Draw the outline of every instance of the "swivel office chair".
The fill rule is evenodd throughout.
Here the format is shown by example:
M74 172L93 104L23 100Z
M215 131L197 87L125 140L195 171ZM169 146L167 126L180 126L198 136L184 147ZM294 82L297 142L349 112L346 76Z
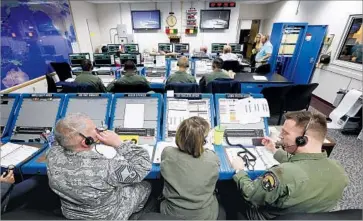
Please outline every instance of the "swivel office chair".
M54 70L57 74L59 78L60 81L64 81L69 78L72 78L72 74L70 65L68 63L64 62L51 62L50 64Z

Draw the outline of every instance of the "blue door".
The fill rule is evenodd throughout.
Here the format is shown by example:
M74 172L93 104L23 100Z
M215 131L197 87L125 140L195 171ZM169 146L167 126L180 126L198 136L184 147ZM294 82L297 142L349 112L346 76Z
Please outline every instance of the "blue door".
M303 44L299 53L295 68L293 70L293 74L292 79L295 84L307 84L310 82L319 54L321 47L322 47L325 35L326 35L327 25L308 25L303 41Z

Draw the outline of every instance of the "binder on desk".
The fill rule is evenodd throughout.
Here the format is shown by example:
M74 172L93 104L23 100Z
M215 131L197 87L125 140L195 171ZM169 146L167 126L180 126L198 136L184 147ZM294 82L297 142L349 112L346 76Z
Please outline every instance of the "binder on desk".
M35 153L39 150L38 148L26 145L21 144L17 144L11 143L10 142L1 146L0 150L1 160L1 167L10 167L8 166L13 165L15 166L25 161Z

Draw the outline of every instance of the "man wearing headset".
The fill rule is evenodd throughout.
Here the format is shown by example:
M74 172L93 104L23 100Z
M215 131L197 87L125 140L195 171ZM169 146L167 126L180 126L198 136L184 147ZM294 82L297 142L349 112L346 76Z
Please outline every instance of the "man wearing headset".
M138 74L137 68L134 62L130 60L129 60L125 62L123 70L122 77L111 82L107 87L107 91L112 92L117 84L123 84L134 85L141 84L150 86L150 85L147 79L143 76Z
M62 205L62 212L65 217L69 219L88 219L121 220L129 219L131 215L141 215L141 211L146 203L151 192L151 185L147 182L143 180L150 170L152 164L147 150L128 142L124 144L117 134L110 130L103 131L96 128L96 126L90 118L81 114L71 114L57 122L54 132L55 138L59 145L52 146L47 153L47 172L51 189L60 196ZM113 157L102 153L97 146L98 141L108 146L115 153Z
M189 61L187 57L183 56L181 57L180 57L177 63L179 70L177 71L173 74L167 79L166 84L175 83L196 83L196 79L190 74L189 74L186 72L189 67Z
M243 205L239 204L237 210L249 219L270 219L283 214L292 213L305 213L328 212L334 207L341 198L344 190L348 183L348 179L342 166L334 160L327 158L326 154L321 148L327 132L326 120L323 116L305 111L299 112L290 112L285 115L286 120L283 126L280 136L282 144L282 149L277 149L275 143L269 138L265 138L262 142L264 146L274 154L274 158L280 163L267 170L262 176L252 181L244 170L244 161L240 159L235 160L232 164L237 173L233 177L238 189L241 192L246 209L242 209Z

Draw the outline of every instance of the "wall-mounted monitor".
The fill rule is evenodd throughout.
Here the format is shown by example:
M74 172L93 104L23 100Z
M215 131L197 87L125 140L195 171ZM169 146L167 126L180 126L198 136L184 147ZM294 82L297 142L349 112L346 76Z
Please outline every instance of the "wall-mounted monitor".
M224 46L228 44L224 43L212 43L211 50L212 53L222 53L223 51Z
M73 54L69 54L69 59L72 67L82 66L81 65L83 60L88 59L90 59L90 54L88 53L71 53Z
M115 62L114 55L105 53L95 53L93 54L94 62L95 66L111 66L115 65Z
M162 51L166 53L171 53L173 50L172 44L170 43L159 43L158 46L158 52L161 52Z
M200 21L200 29L228 29L229 27L230 14L231 10L201 10Z
M107 45L108 51L108 53L115 53L119 51L120 51L121 44L109 44Z
M160 10L150 10L148 11L131 11L132 24L133 30L148 30L159 29L161 28L160 15Z
M175 43L174 46L174 52L179 53L189 53L189 44L187 43Z
M124 52L127 53L139 53L139 45L137 44L124 44Z
M242 53L243 49L242 45L237 43L230 43L229 46L231 47L232 51L232 53Z

